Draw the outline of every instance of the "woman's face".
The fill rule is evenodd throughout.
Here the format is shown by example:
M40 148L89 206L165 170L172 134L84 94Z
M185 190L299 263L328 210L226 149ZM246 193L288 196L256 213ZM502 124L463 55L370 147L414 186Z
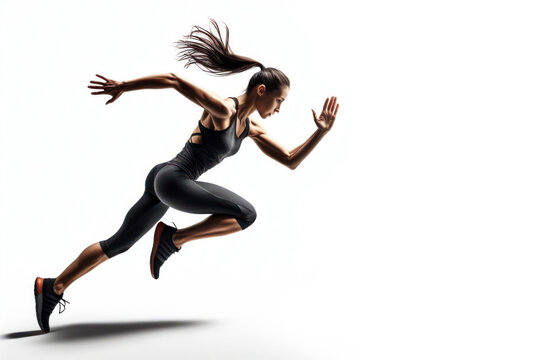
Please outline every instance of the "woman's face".
M289 87L285 86L281 87L281 88L271 92L267 92L265 85L259 85L257 89L257 95L256 108L259 114L263 119L268 117L272 115L276 112L279 112L281 104L286 98L289 91Z

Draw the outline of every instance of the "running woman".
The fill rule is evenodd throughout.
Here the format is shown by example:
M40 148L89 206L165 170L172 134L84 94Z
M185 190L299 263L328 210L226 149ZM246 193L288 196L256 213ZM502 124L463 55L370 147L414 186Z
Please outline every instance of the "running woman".
M247 118L256 111L264 120L279 111L289 92L290 84L288 77L278 69L265 67L262 63L234 53L229 46L229 30L226 24L226 36L224 41L216 21L209 19L218 34L194 25L190 34L175 44L179 51L178 60L187 60L185 67L195 64L204 71L217 75L227 75L242 72L254 67L261 68L251 78L245 91L237 97L223 98L211 91L204 89L173 73L143 77L133 80L119 82L98 74L99 80L90 82L89 88L97 90L92 95L111 95L106 104L114 103L124 92L146 89L173 88L203 109L201 118L180 152L171 160L155 165L146 176L144 193L128 212L119 230L108 239L90 245L56 278L36 278L34 285L37 319L42 332L49 332L49 318L56 305L60 304L59 313L65 306L64 291L76 280L105 261L126 251L156 224L152 249L150 253L150 273L157 280L163 263L189 241L233 233L247 228L255 221L257 214L251 203L235 193L218 185L197 180L202 174L238 151L244 138L250 137L263 153L291 169L295 169L308 155L333 126L339 106L336 96L328 97L319 116L312 110L316 130L306 141L290 151L272 138L259 121ZM202 221L186 228L179 229L159 221L170 207L188 213L211 215Z

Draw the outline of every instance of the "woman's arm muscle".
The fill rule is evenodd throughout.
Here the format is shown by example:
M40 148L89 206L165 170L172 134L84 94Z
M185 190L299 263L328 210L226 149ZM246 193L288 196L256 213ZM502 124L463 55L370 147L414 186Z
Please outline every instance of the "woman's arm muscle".
M250 130L248 136L253 139L256 145L260 148L262 152L269 156L269 157L290 168L290 164L289 160L290 156L290 152L283 146L270 136L264 127L258 122L254 120L250 120Z
M267 155L272 158L293 170L301 163L320 141L327 132L320 129L318 129L302 144L290 151L288 150L271 137L269 135L262 125L256 121L251 121L251 125L249 135L255 142L258 147Z
M234 108L221 97L213 92L202 88L172 73L166 73L164 74L147 76L132 80L120 82L119 88L124 92L143 89L150 89L173 88L190 100L196 104L204 108L211 116L215 120L228 120L234 112Z
M228 120L232 115L235 110L230 104L226 102L224 98L209 90L199 87L185 79L182 78L172 73L169 72L170 80L173 84L173 88L175 89L191 101L202 107L211 115L214 120Z

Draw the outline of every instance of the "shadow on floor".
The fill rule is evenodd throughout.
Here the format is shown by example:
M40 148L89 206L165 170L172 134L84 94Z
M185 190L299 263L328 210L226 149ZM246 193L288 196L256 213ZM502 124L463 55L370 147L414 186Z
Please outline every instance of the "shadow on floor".
M109 338L112 336L125 336L133 333L137 333L174 328L185 328L211 324L213 321L203 320L192 320L190 321L150 321L128 322L94 323L86 323L67 325L56 327L52 327L51 332L47 334L43 334L40 330L34 331L19 332L6 334L1 337L7 339L14 339L40 335L42 334L48 337L47 341L56 342L64 342L84 340L94 340L102 338Z
M14 339L28 337L39 335L43 334L41 330L35 330L33 331L16 332L14 333L4 334L2 337L6 339Z

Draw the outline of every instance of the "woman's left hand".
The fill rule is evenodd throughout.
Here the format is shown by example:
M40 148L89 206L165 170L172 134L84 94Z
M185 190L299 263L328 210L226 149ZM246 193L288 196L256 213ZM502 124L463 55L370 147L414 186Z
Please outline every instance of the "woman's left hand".
M332 127L334 123L339 106L337 102L337 97L333 96L331 98L327 98L324 104L323 109L319 117L312 108L314 120L318 128L324 131L329 131Z

